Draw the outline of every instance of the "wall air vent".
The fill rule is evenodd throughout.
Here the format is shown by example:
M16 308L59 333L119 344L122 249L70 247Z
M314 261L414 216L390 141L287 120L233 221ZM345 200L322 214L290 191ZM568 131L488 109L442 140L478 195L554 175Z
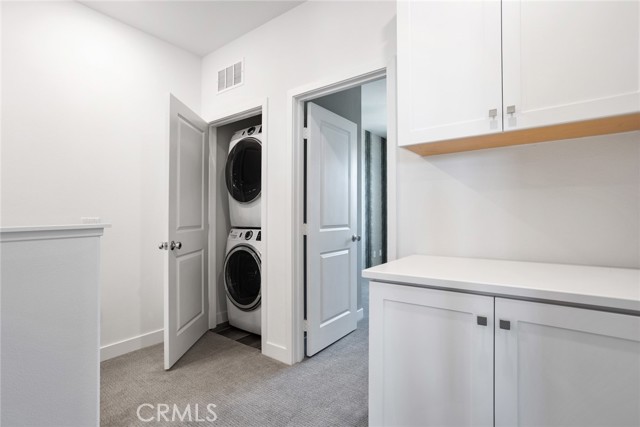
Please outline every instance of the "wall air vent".
M242 84L244 79L244 62L243 60L231 65L226 67L218 71L218 93L220 93Z

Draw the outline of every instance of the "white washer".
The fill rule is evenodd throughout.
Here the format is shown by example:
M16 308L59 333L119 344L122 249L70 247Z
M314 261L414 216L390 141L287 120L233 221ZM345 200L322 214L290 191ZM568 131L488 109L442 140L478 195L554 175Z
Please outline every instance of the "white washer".
M231 227L261 227L261 176L262 126L258 125L238 131L234 134L230 142L228 155L225 170L225 176L226 184L229 195L229 206Z
M253 333L261 335L261 264L262 242L261 229L245 229L235 228L230 231L227 242L227 247L223 273L227 300L228 321L230 325Z

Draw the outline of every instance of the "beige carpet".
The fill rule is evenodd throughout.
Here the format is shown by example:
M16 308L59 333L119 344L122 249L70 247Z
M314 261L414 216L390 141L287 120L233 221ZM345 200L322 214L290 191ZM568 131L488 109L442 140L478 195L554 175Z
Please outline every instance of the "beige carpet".
M163 371L163 347L158 345L134 352L101 363L101 423L102 427L113 426L186 425L199 426L367 426L368 372L368 315L365 319L359 322L357 330L316 355L292 367L287 366L264 356L257 350L211 332L206 333L182 359L169 371ZM153 411L148 405L141 409L141 415L147 419L153 416L158 404L176 405L182 413L188 404L195 412L195 403L199 405L201 418L207 417L206 404L215 404L216 421L196 421L192 412L192 422L151 422L139 421L136 411L144 402L155 406ZM364 297L367 308L367 293L365 288Z

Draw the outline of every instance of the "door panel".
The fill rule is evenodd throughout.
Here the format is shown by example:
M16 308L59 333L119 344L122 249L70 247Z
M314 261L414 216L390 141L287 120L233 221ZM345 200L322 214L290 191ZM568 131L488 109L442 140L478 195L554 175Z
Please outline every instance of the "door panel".
M510 321L510 329L496 328L495 338L496 400L496 426L640 426L640 324L640 317L545 304L496 298L496 319Z
M491 297L375 282L370 282L370 331L369 422L373 426L493 426L493 298ZM479 324L477 316L486 317L485 325Z
M165 284L164 349L164 366L167 370L208 330L208 190L209 154L208 125L175 97L170 96L169 184L169 216L168 233L169 241L182 244L168 251L168 278Z
M351 258L349 249L331 252L320 255L321 261L321 279L322 299L322 304L321 325L349 311L350 307L350 289L343 285L345 279L340 275L349 270L349 265Z
M205 157L205 151L207 147L205 136L202 131L196 128L182 116L178 116L178 130L177 151L178 159L177 163L178 169L176 175L178 190L175 202L178 215L177 224L179 230L194 228L202 229L204 225L205 198L204 187L206 183L205 171L208 165L201 160Z
M321 172L321 185L320 189L321 199L320 203L321 209L321 224L323 228L348 227L350 222L350 200L351 192L350 183L352 170L351 165L351 146L349 140L351 134L347 131L334 126L330 123L321 122L320 134Z
M307 118L309 133L307 144L307 245L306 259L307 275L306 281L307 331L306 354L311 356L357 328L357 244L351 240L357 231L357 125L313 103L308 103Z
M178 335L191 321L195 320L204 313L204 304L203 293L206 286L205 281L203 251L197 251L190 254L176 257L177 283L177 312L178 325L177 323Z

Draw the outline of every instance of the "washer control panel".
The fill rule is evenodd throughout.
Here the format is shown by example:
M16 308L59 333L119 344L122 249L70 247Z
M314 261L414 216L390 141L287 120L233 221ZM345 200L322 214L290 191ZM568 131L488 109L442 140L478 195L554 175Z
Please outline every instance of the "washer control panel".
M253 240L257 241L261 241L261 230L243 229L232 229L229 234L229 239L234 240L244 240L249 241Z

